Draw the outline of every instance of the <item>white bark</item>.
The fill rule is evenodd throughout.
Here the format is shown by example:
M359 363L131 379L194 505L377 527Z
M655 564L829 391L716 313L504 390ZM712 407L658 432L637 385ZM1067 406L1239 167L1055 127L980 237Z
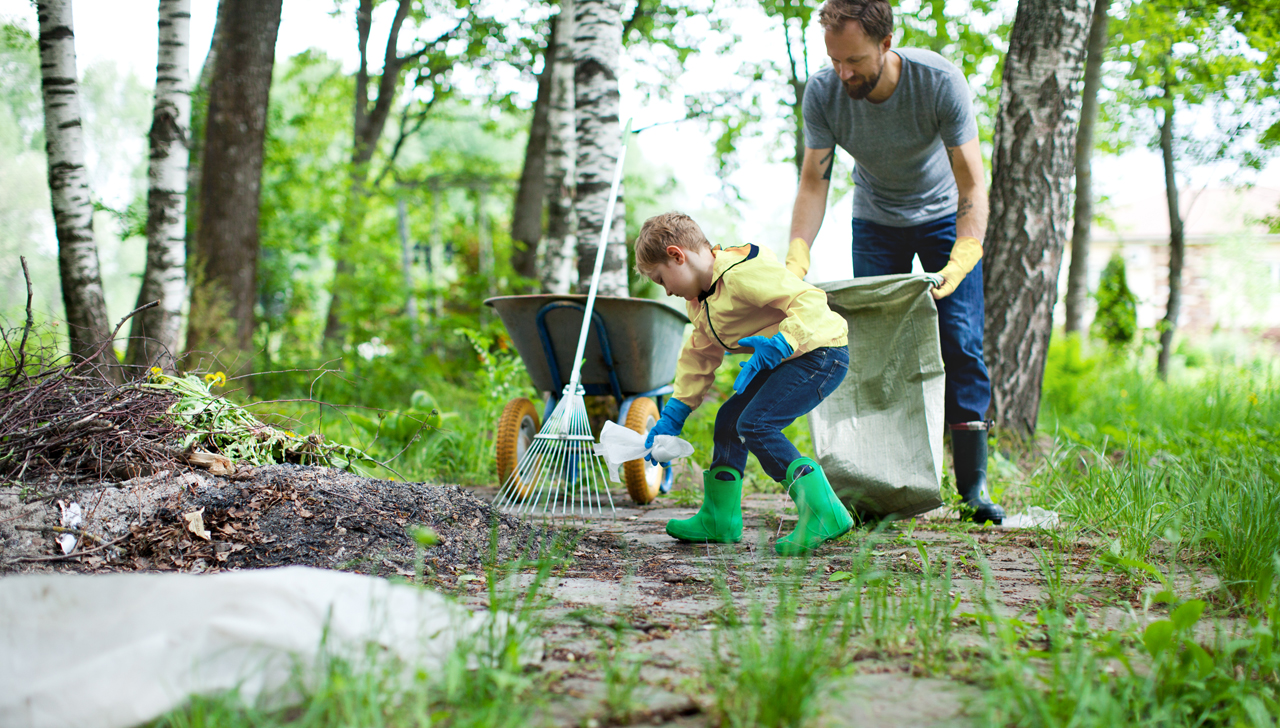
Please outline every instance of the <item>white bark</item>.
M59 249L60 274L65 311L69 327L70 350L75 358L87 358L111 334L106 315L98 254L93 231L93 208L84 159L84 148L78 89L71 0L39 0L37 4L49 187Z
M575 265L577 221L574 212L574 188L576 169L575 103L573 42L574 30L574 0L560 0L561 11L556 20L551 102L547 151L548 230L543 262L540 266L543 290L550 293L568 293L576 277Z
M152 124L149 135L150 152L147 235L147 260L137 306L158 300L159 306L134 316L127 362L136 367L156 366L171 370L181 345L181 310L187 294L185 262L187 168L189 160L191 97L189 72L190 0L159 0L157 80Z
M620 98L617 78L622 50L621 0L580 0L576 3L574 43L577 144L576 193L575 207L578 223L578 288L584 291L588 288L603 224L621 139L619 116ZM626 260L625 208L621 189L608 235L606 254L598 290L600 295L628 296Z

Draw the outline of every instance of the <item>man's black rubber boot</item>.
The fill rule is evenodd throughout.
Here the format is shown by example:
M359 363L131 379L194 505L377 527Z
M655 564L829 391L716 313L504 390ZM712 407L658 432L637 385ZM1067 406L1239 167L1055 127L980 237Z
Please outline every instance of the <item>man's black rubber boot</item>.
M980 524L989 522L1000 526L1005 516L1004 509L990 500L987 488L988 433L985 429L951 429L951 437L956 487L963 501L961 518Z

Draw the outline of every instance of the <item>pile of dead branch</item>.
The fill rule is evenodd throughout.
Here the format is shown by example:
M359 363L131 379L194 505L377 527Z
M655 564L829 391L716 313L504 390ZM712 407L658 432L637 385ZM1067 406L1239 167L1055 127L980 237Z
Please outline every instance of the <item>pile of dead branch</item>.
M214 474L233 475L242 467L279 463L311 464L347 468L374 461L358 449L325 441L318 435L303 436L264 424L242 407L213 392L227 382L224 373L179 375L153 368L137 380L119 383L90 364L96 357L75 362L47 344L51 337L33 337L30 318L23 330L0 330L4 350L0 351L0 480L32 485L37 490L66 491L65 486L132 479L172 467L177 462L187 462L209 468Z

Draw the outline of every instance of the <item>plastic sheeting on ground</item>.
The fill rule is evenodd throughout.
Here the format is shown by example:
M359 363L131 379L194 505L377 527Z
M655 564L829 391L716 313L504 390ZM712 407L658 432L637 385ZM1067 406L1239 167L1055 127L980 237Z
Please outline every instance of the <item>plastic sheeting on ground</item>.
M1020 529L1027 528L1054 529L1058 527L1060 523L1059 513L1036 506L1031 506L1025 514L1010 514L1005 517L1002 524L1003 528L1016 528Z
M612 481L619 482L618 470L623 463L639 459L651 454L657 462L664 463L689 456L694 452L694 447L686 441L677 437L668 435L656 435L653 448L646 448L645 443L647 436L608 420L602 428L599 442L594 445L595 454L605 459Z
M474 613L436 593L374 577L302 567L205 574L20 575L0 578L0 724L9 728L123 728L151 720L184 703L193 694L215 694L238 686L246 702L287 685L296 665L313 665L322 646L330 654L358 657L371 642L407 665L430 669L441 664L460 641L476 639L486 624L512 625L511 620Z
M849 322L850 372L840 387L808 416L817 457L835 491L848 506L876 516L910 517L940 506L945 384L936 309L930 292L934 279L927 275L899 275L863 278L819 284L827 292L829 305Z

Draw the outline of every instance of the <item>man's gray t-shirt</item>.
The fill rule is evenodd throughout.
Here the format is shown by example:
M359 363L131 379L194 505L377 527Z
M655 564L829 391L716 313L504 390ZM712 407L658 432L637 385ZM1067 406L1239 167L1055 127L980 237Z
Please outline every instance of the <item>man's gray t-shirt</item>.
M806 144L811 149L831 148L838 144L852 155L856 161L853 178L856 185L852 216L894 227L916 226L956 212L958 195L945 147L956 147L978 136L969 88L961 70L938 54L924 49L905 48L892 50L903 59L901 77L891 97L879 104L849 98L833 68L827 67L812 76L807 85L803 103Z

